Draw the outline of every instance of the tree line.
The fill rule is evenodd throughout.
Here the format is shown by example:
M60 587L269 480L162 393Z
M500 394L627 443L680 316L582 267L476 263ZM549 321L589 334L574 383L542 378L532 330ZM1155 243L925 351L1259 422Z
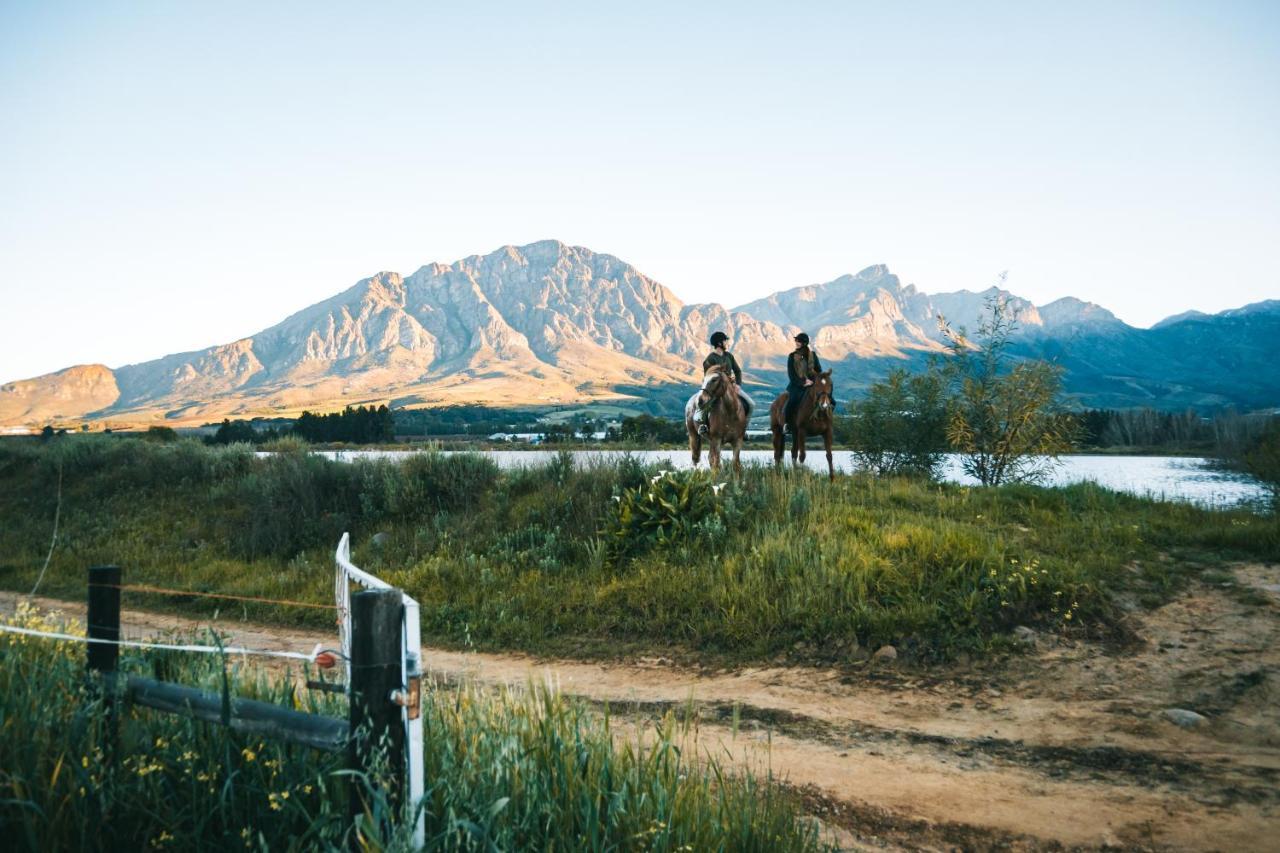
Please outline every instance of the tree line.
M249 421L224 419L214 434L207 441L211 444L250 443L259 444L289 436L295 436L311 443L338 442L358 444L368 444L394 441L396 432L395 416L386 405L347 407L339 412L319 414L304 410L291 427L258 429Z
M1212 455L1275 486L1280 482L1280 419L1272 415L1247 415L1228 410L1209 418L1193 411L1174 413L1151 409L1067 411L1061 401L1062 368L1046 361L1013 359L1008 346L1017 325L1012 307L999 296L988 299L986 314L973 338L942 324L950 349L947 357L933 360L924 372L913 374L900 368L872 386L864 398L851 404L839 436L850 446L863 467L875 473L937 476L945 453L960 453L963 470L986 485L1041 480L1052 468L1058 455L1082 448L1123 448L1137 450L1193 451Z

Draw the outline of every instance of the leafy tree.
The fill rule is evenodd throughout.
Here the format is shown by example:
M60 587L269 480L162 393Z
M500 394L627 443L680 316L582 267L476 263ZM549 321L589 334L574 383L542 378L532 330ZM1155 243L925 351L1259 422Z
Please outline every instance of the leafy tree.
M299 417L293 428L293 434L311 442L329 442L372 443L393 441L395 436L395 417L386 404L378 407L347 407L341 412L317 415L305 410Z
M1272 419L1265 430L1245 453L1243 459L1245 469L1252 475L1266 484L1272 493L1273 507L1280 513L1280 419Z
M849 442L860 465L879 476L903 474L935 478L947 447L947 408L944 377L937 368L922 374L913 375L901 368L890 372L885 379L872 385L864 399L851 403L848 427Z
M259 439L258 435L250 423L241 420L233 421L225 418L212 438L208 440L210 444L223 445L235 443L256 443Z
M1004 295L989 296L976 339L972 339L941 321L952 355L942 369L950 387L946 433L952 448L963 454L962 469L985 485L1040 481L1057 465L1057 456L1077 446L1078 421L1058 411L1057 403L1061 385L1061 367L1039 360L1013 361L1009 353L1010 338L1017 328L1016 312Z
M143 437L146 440L166 443L176 441L178 437L177 433L172 427L158 425L149 427Z
M688 439L683 420L678 421L646 414L642 414L632 417L627 417L622 420L618 432L620 438L624 441L640 443L684 442Z

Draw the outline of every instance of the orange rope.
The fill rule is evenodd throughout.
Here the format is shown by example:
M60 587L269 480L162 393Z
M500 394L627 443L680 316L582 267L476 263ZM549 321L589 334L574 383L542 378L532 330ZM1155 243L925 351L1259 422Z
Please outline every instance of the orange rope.
M203 597L301 607L333 610L337 609L335 605L313 603L252 596L246 596L165 588L146 585L133 585L91 584L91 586L97 586L137 592Z

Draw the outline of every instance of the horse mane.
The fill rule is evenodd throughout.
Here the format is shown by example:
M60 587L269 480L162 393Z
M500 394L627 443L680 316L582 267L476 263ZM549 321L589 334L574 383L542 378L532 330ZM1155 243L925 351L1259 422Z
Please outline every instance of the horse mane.
M815 391L819 383L825 380L830 386L828 394L834 393L834 384L830 376L830 370L820 374L803 398L794 418L797 424L807 424L813 418L820 394Z
M725 385L724 391L712 398L715 404L726 409L733 408L745 418L746 411L741 402L732 370L725 365L716 364L710 367L704 372L703 393L707 392L707 379L714 374L718 375Z

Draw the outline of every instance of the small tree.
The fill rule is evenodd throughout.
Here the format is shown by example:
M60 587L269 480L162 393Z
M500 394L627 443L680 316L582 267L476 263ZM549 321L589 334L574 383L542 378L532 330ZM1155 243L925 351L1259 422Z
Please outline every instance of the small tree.
M173 428L166 426L150 426L142 438L151 441L165 443L176 441L179 436Z
M1057 456L1076 447L1078 431L1078 421L1058 411L1057 400L1061 385L1061 367L1041 360L1023 360L1012 364L1008 351L1010 339L1017 327L1016 312L1003 294L987 298L986 311L975 341L941 321L952 355L943 369L950 385L946 434L953 449L963 454L962 469L985 485L1040 481L1058 464Z
M935 478L947 447L947 412L942 375L936 369L915 376L902 369L895 369L883 380L872 385L865 398L850 404L849 443L860 466L878 475L920 475Z
M1243 456L1244 469L1265 484L1272 493L1273 508L1280 514L1280 419L1272 419L1265 429Z

